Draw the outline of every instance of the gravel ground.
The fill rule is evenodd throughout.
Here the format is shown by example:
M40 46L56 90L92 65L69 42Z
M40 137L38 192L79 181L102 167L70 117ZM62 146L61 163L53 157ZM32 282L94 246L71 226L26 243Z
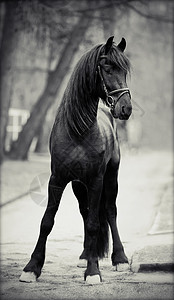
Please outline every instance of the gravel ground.
M41 277L36 283L27 284L18 281L22 270L28 261L37 240L41 217L44 213L46 200L40 202L39 197L46 199L45 197L49 175L49 159L40 159L33 156L29 162L6 161L3 166L2 175L2 182L1 205L15 199L19 199L1 207L1 299L76 299L172 299L173 293L173 275L164 273L146 274L134 274L129 272L117 273L112 266L109 258L100 263L103 280L101 284L93 286L86 284L83 280L84 269L77 267L78 257L82 251L83 233L83 227L76 200L73 195L69 184L64 193L54 228L48 239L46 260ZM123 153L119 176L118 215L118 224L122 240L129 258L136 247L134 241L147 234L152 227L159 207L164 196L164 192L171 190L172 178L172 154L165 152L153 152L145 151L141 153ZM39 181L38 191L31 193L31 188L33 184L37 186ZM168 218L172 218L172 212L171 208L168 212ZM21 194L26 194L23 198L17 197ZM172 225L168 225L170 231Z

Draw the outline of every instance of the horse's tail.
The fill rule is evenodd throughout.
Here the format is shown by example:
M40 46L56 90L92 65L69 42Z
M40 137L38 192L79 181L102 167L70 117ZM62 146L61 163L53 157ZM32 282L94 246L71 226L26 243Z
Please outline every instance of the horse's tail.
M101 209L100 207L99 218L100 224L100 228L98 237L97 246L98 256L99 258L103 258L107 256L109 248L109 228L107 220L106 210L103 206Z

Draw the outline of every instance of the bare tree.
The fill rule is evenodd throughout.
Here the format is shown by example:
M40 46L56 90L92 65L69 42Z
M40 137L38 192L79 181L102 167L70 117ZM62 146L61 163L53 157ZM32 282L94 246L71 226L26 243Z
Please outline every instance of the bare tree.
M50 71L48 78L47 83L44 90L42 94L34 106L31 112L30 117L20 133L17 141L13 142L9 154L10 157L16 159L27 159L29 149L33 139L35 136L40 124L42 121L46 113L54 101L55 98L63 80L69 68L73 58L76 52L89 25L90 19L85 14L82 14L77 23L71 32L68 40L63 49L62 54L54 71Z
M6 133L6 128L8 120L8 112L11 102L12 84L14 76L13 63L15 61L16 47L18 32L18 21L16 17L16 2L6 2L6 8L3 26L0 54L1 61L0 68L0 107L0 120L1 124L0 143L0 162L3 158L3 148L5 143Z

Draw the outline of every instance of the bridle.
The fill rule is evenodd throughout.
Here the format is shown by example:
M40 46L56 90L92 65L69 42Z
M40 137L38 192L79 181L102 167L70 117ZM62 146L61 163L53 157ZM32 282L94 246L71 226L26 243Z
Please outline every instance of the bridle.
M98 71L102 82L103 88L105 92L106 96L106 102L107 106L111 108L112 111L115 108L116 104L119 100L124 94L128 93L131 99L131 96L129 88L124 88L116 89L110 92L108 92L107 88L104 81L101 71L101 68L99 64L98 67ZM115 94L119 94L117 98L118 99L115 99L111 96ZM104 56L99 57L101 58L105 58L106 56L102 55Z

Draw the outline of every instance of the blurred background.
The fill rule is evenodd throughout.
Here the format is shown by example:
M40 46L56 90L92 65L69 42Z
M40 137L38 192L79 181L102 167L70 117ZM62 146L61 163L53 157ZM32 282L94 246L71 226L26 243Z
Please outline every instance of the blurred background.
M132 66L128 82L132 97L133 113L128 121L117 121L122 156L119 177L119 191L118 200L120 229L123 237L131 239L131 234L143 234L149 232L173 232L173 121L173 1L115 0L53 0L37 0L23 1L0 1L1 82L0 112L1 122L0 150L1 164L1 201L4 237L6 241L15 240L25 241L27 228L33 227L32 233L27 236L35 241L36 228L39 223L47 202L47 184L50 173L49 136L63 93L76 63L83 54L97 44L105 43L112 34L117 45L123 36L127 42L126 54L129 58ZM65 210L59 224L64 234L67 229L67 235L73 234L72 223L75 225L74 232L84 228L71 220L76 214L81 221L76 201L69 202L72 197L72 192L69 187L64 195ZM65 224L70 223L71 233L61 220L67 218Z
M121 38L125 37L127 44L126 53L130 60L132 67L131 76L128 81L132 96L133 108L133 114L128 122L118 122L120 141L130 149L142 149L172 150L173 86L173 1L140 1L129 0L125 1L113 0L56 0L52 1L42 0L31 0L29 1L5 1L0 3L1 13L0 33L1 53L1 163L4 157L22 160L27 159L30 153L48 153L48 144L50 131L63 93L74 66L83 53L97 44L104 43L109 36L114 35L116 44L120 42Z

